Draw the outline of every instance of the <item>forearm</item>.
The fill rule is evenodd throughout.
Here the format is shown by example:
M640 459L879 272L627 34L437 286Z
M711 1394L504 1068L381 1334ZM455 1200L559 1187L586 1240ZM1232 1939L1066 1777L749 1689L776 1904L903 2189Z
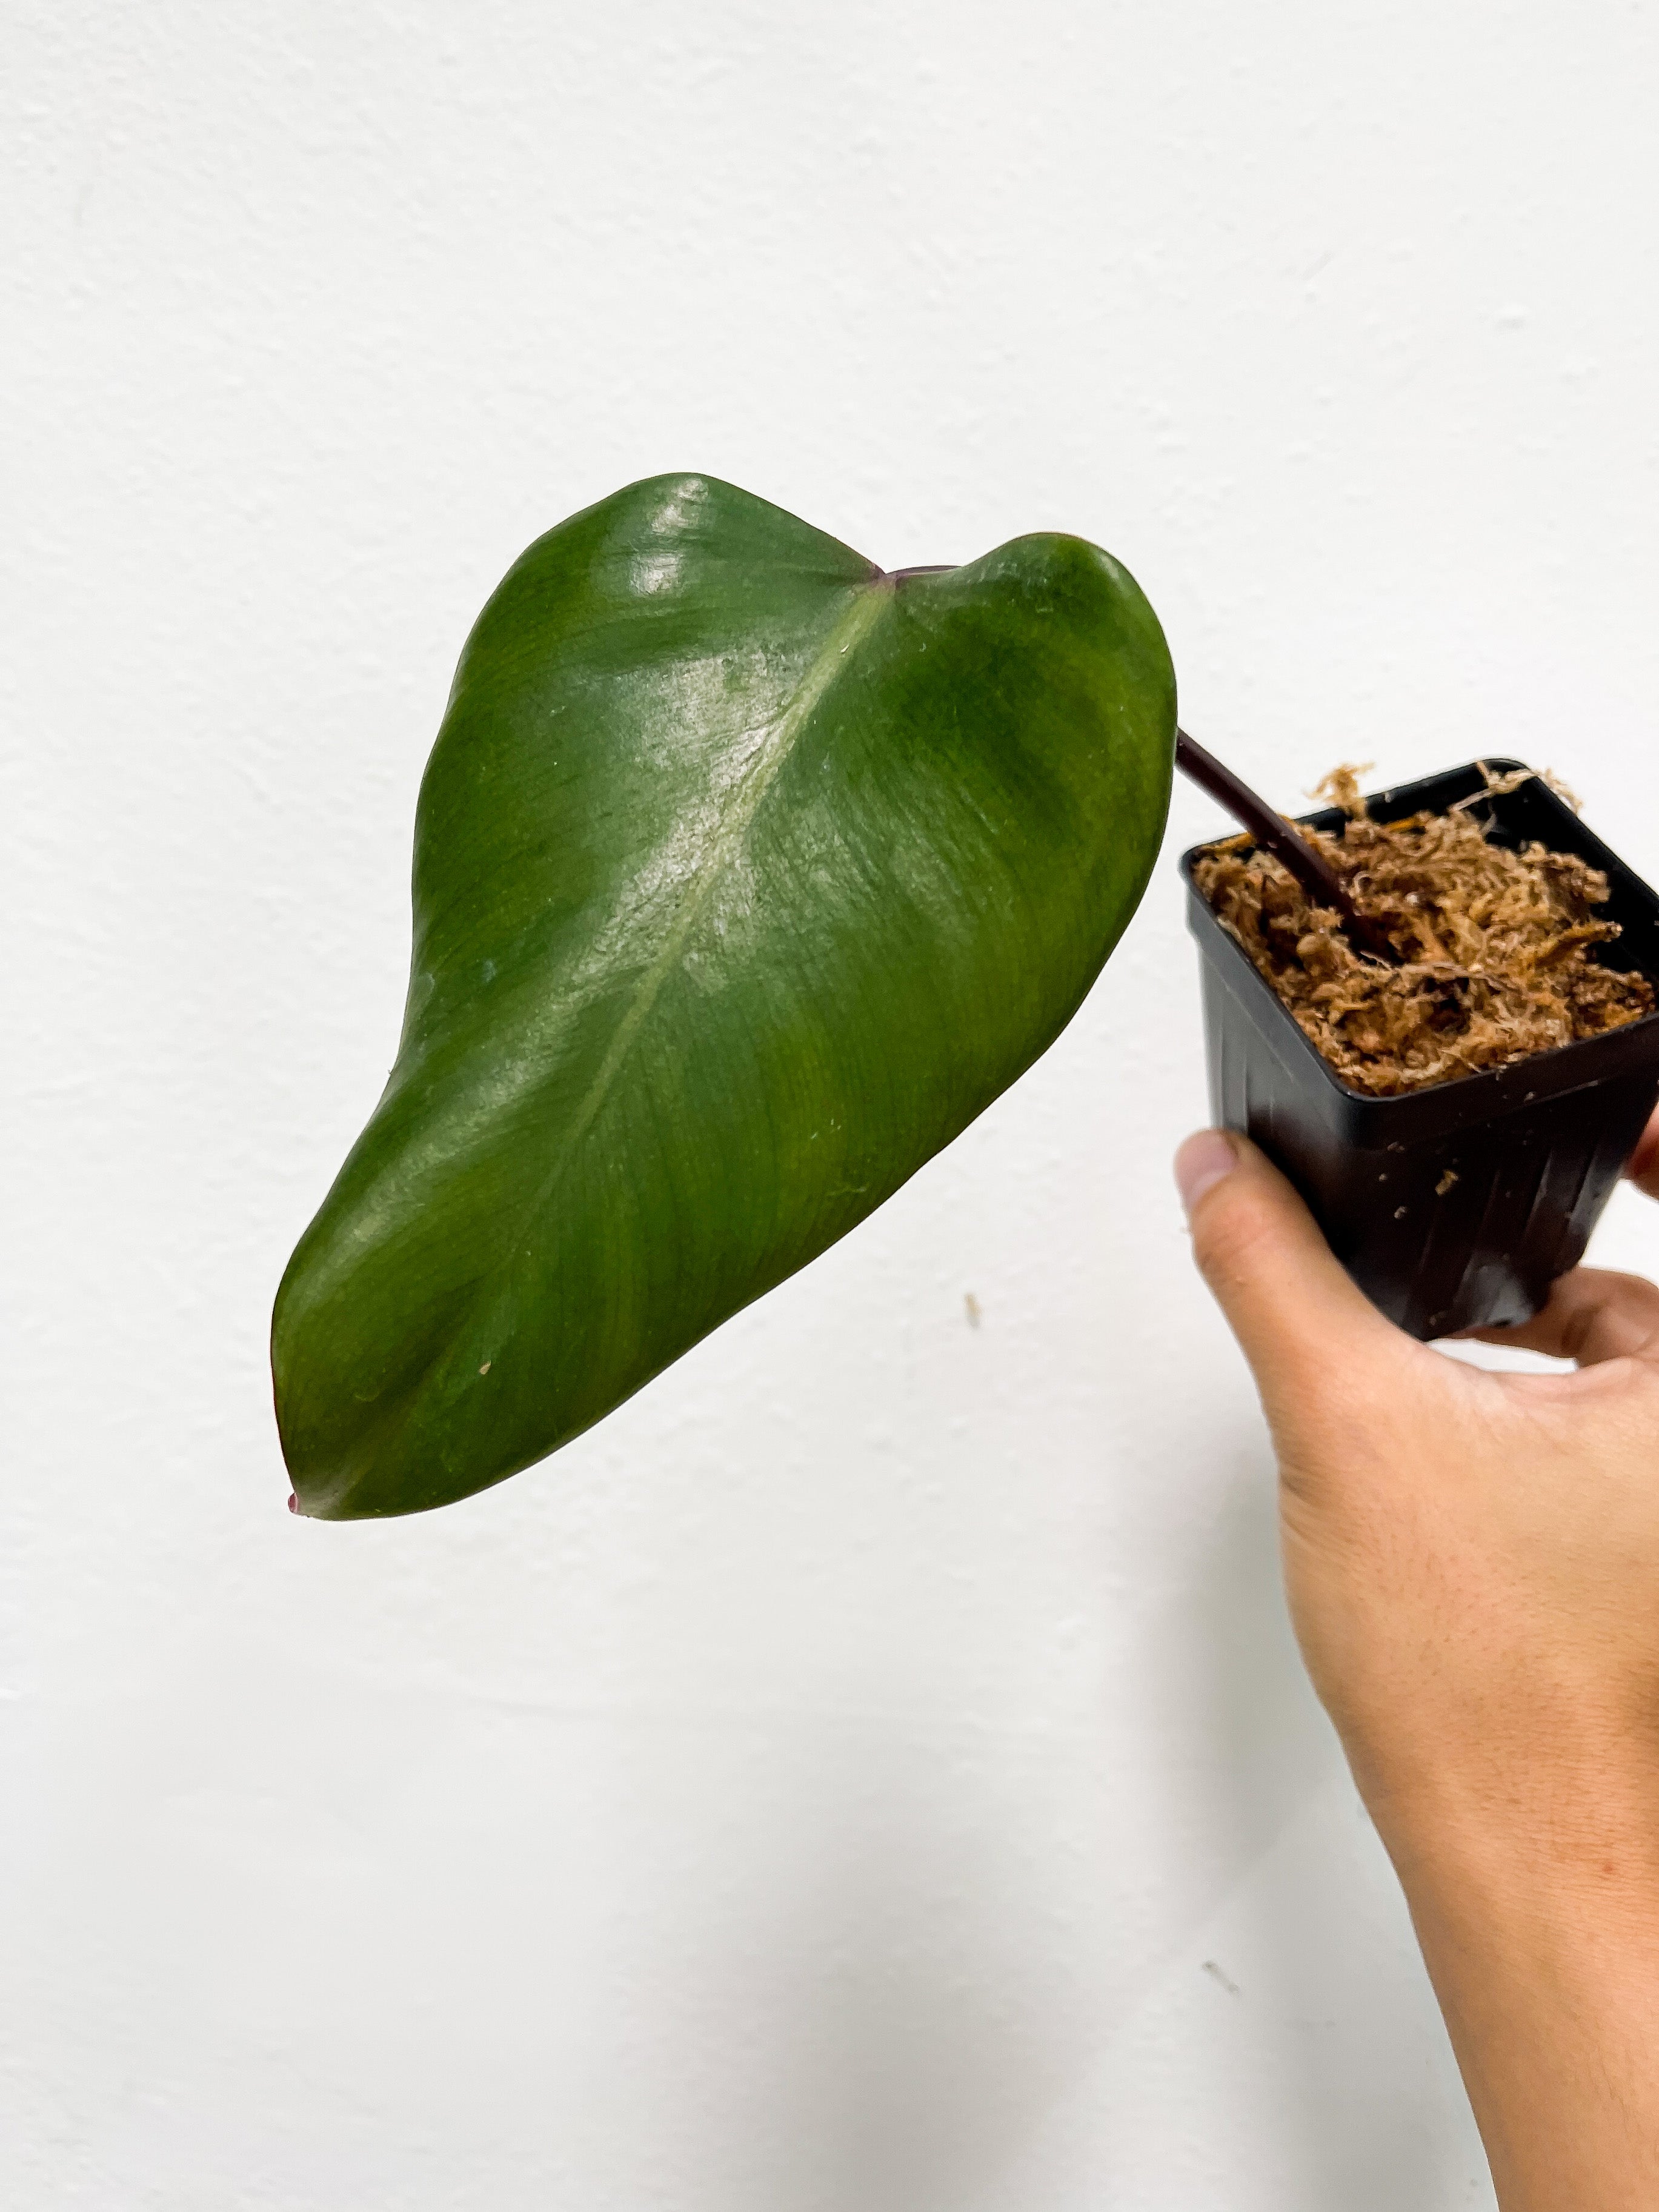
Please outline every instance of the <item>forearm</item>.
M1604 1790L1595 1833L1484 1834L1468 1821L1443 1821L1433 1834L1409 1828L1389 1842L1487 2151L1502 2212L1651 2212L1659 2203L1659 1835L1626 1795Z

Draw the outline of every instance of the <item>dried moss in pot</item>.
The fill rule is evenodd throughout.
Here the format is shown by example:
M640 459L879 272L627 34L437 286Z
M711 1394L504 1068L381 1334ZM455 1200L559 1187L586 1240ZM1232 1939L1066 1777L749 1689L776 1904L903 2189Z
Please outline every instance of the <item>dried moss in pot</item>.
M1195 860L1194 884L1304 1031L1346 1085L1386 1097L1489 1070L1621 1026L1654 1011L1655 989L1643 974L1617 970L1595 951L1619 936L1619 925L1595 913L1610 896L1606 876L1577 854L1548 851L1535 841L1516 851L1490 842L1464 801L1449 811L1380 823L1370 819L1352 768L1327 777L1319 793L1348 816L1343 836L1304 830L1339 872L1360 909L1381 924L1401 964L1393 968L1355 951L1334 912L1316 907L1279 863L1239 836ZM1513 787L1516 778L1489 778L1489 793Z

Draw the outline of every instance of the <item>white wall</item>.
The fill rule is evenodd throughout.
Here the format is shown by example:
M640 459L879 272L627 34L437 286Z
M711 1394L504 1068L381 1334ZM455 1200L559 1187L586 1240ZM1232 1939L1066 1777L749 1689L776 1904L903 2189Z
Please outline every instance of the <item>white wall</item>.
M1038 526L1094 535L1129 562L1166 621L1190 725L1287 804L1339 757L1399 777L1496 749L1556 765L1638 865L1659 872L1655 19L1633 5L1064 4L307 4L9 0L0 73L5 447L6 1322L0 1739L0 2197L8 2205L193 2212L1440 2212L1490 2202L1478 2147L1390 1875L1295 1661L1275 1581L1267 1455L1247 1376L1190 1272L1166 1163L1204 1109L1194 978L1171 860L1215 817L1180 793L1167 856L1127 944L1050 1057L871 1224L548 1466L442 1515L381 1527L293 1521L269 1410L264 1332L279 1268L380 1086L401 1009L412 797L463 634L500 570L544 526L632 477L688 466L729 476L895 564L968 556ZM1659 1261L1655 1225L1621 1198L1604 1243L1638 1266Z

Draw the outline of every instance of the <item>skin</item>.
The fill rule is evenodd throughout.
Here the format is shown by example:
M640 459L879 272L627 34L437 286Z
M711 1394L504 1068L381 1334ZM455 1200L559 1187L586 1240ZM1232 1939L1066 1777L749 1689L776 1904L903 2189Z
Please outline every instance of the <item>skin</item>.
M1577 1363L1552 1375L1491 1374L1455 1361L1398 1332L1352 1286L1290 1186L1246 1139L1207 1130L1187 1140L1176 1163L1198 1262L1252 1366L1279 1458L1282 1551L1290 1607L1304 1660L1400 1876L1489 2156L1502 2212L1650 2212L1659 2203L1659 1288L1634 1277L1583 1267L1558 1283L1547 1310L1528 1326L1490 1336ZM1631 1164L1634 1181L1659 1198L1659 1115Z

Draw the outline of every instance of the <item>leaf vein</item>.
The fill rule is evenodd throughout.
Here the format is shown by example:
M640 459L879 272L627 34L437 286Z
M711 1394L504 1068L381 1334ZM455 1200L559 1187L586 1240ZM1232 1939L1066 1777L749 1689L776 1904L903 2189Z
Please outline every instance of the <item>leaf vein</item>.
M538 1214L599 1111L667 977L682 954L725 869L740 848L757 813L816 708L848 664L848 656L892 599L883 581L856 588L854 601L836 620L794 693L773 723L738 787L735 801L721 819L687 886L684 900L660 949L641 979L631 1003L618 1024L594 1077L574 1112L563 1144L526 1210L526 1221Z

